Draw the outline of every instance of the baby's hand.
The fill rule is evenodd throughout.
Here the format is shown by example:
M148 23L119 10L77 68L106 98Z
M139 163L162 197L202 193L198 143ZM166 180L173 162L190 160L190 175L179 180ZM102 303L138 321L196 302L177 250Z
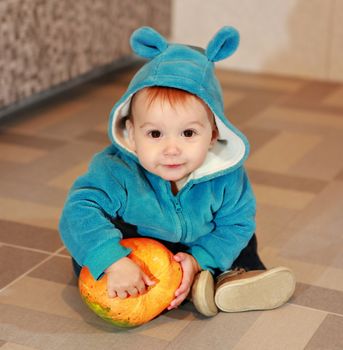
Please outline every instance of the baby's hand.
M129 257L124 257L116 262L106 269L105 273L107 274L107 282L108 296L111 298L118 297L124 299L130 296L137 296L138 294L142 294L147 290L147 286L151 286L156 283L148 277L140 268L137 264L135 264Z
M176 290L175 294L176 298L172 301L168 309L169 310L176 308L182 303L189 293L195 276L201 269L198 263L195 258L191 255L183 252L178 252L174 257L175 260L181 264L183 275L180 287Z

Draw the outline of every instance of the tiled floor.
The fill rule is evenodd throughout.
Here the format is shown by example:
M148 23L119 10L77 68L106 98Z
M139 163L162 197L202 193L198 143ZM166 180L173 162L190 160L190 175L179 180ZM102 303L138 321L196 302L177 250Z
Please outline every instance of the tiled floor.
M191 304L163 315L146 325L129 331L115 330L96 317L82 304L71 269L70 259L59 238L56 227L66 194L75 177L84 171L91 156L107 144L107 117L113 104L123 92L134 70L127 70L83 86L61 97L27 110L0 124L0 288L0 348L5 349L156 349L213 349L296 350L343 349L343 89L343 85L323 82L221 71L218 76L223 83L227 114L250 139L252 150L247 166L258 200L257 230L263 259L268 266L287 265L294 269L298 282L295 295L287 305L273 311L230 314L221 313L211 319L205 319L195 312Z

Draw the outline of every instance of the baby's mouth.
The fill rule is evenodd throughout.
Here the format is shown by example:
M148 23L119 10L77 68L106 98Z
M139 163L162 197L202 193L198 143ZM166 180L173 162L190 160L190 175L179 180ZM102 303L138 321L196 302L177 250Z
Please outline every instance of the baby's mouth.
M175 169L180 167L184 164L165 164L164 166L171 169Z

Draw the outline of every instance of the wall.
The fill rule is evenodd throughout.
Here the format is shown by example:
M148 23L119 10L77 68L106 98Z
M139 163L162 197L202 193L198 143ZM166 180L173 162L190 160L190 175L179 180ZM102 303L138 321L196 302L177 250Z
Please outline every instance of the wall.
M0 115L14 109L19 105L41 98L42 94L56 89L62 85L79 77L131 55L131 50L129 46L129 38L133 30L142 25L150 25L155 27L165 35L169 34L170 26L170 0L159 1L149 0L82 0L78 1L64 0L0 0Z
M241 36L241 45L236 54L229 59L220 64L221 67L258 72L282 74L337 81L343 81L343 1L339 0L216 0L207 1L186 0L174 0L173 5L172 40L179 42L202 46L206 46L207 42L222 25L231 25L239 29Z

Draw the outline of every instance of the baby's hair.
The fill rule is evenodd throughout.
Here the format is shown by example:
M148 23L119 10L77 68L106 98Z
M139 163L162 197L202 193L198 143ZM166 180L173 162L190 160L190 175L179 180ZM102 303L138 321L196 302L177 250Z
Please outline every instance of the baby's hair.
M155 101L160 101L161 103L168 102L171 106L176 105L186 105L190 98L194 98L198 100L205 107L208 112L209 116L211 116L214 122L213 114L209 107L205 103L202 99L195 95L191 93L181 89L161 86L150 86L152 87L147 87L143 89L146 93L148 106L150 107ZM132 119L132 103L135 96L134 95L130 105L129 118Z
M201 99L194 95L184 90L174 88L158 86L154 86L145 88L147 95L147 101L149 106L157 100L164 102L168 102L171 106L177 104L185 105L189 99L189 98L194 97L203 103Z

